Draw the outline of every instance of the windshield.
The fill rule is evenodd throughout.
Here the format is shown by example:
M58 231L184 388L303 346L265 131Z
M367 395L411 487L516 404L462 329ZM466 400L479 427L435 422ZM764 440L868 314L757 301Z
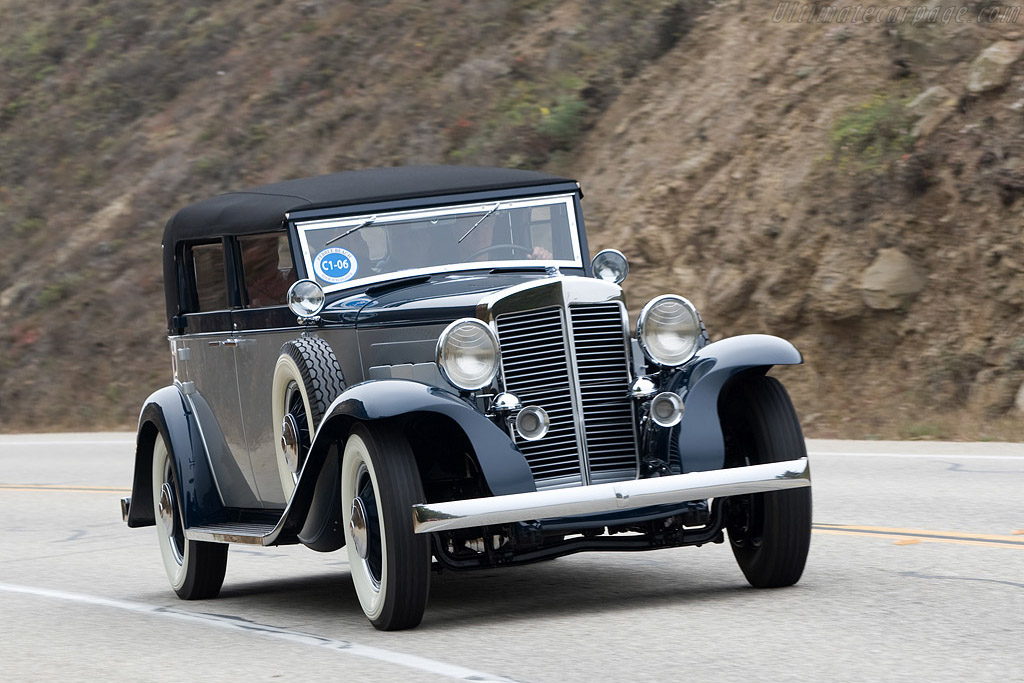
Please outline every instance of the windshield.
M392 278L395 273L412 274L498 267L539 266L582 267L571 194L552 197L498 201L451 207L357 216L298 224L299 236L308 276L318 281L327 290L345 287L356 281L363 285Z

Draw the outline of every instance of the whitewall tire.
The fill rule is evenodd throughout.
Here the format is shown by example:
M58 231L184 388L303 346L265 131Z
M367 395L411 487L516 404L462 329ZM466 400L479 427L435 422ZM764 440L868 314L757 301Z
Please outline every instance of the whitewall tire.
M421 622L429 592L431 556L429 536L413 534L411 505L425 501L419 474L411 448L399 431L376 425L357 425L346 442L341 469L341 500L347 550L353 584L361 606L366 616L375 627L382 630L396 630L414 627Z
M186 540L182 520L181 495L175 467L162 434L157 434L153 448L152 477L154 514L162 559L170 584L181 599L203 599L216 597L219 593L225 576L228 546L224 544Z

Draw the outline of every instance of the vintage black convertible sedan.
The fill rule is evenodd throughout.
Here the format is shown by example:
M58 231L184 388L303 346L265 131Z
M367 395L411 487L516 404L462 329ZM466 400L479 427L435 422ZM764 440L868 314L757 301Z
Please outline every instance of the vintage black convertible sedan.
M167 223L163 257L173 383L149 396L140 415L132 496L121 501L128 527L156 526L165 570L176 593L184 599L215 598L224 580L228 544L302 544L322 553L346 547L355 590L368 620L380 630L417 626L425 611L432 568L458 570L528 563L586 550L627 551L729 542L747 581L758 587L788 586L799 580L808 551L811 521L810 475L801 429L786 391L765 373L774 365L803 362L792 344L768 335L738 336L710 344L695 306L679 295L659 295L642 307L632 335L620 285L629 270L623 254L609 249L589 258L578 182L536 172L492 168L408 167L346 172L227 193L182 209Z

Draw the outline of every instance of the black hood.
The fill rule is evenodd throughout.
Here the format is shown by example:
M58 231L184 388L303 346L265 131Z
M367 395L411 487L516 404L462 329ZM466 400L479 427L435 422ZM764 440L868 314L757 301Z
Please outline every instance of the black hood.
M356 323L359 327L400 324L422 324L447 322L464 317L476 317L476 305L488 295L516 285L550 277L544 272L486 273L414 277L387 283L388 291L374 292L380 288L372 287L363 293L345 295L329 302L324 311L324 319Z

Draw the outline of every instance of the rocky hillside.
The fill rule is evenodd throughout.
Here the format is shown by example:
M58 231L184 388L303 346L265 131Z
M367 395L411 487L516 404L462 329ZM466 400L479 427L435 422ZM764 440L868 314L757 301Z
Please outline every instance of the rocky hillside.
M789 337L805 352L807 365L781 371L812 436L1020 439L1019 390L1024 379L1024 39L1024 18L988 2L963 4L971 22L846 20L834 7L790 4L799 14L736 0L505 2L470 0L349 2L229 1L199 7L174 0L40 3L0 0L0 375L0 430L130 427L147 392L168 380L158 249L163 222L181 204L230 188L344 169L410 163L464 163L541 168L581 179L592 247L617 246L632 259L627 291L634 308L659 291L679 291L699 304L713 337L765 331Z

